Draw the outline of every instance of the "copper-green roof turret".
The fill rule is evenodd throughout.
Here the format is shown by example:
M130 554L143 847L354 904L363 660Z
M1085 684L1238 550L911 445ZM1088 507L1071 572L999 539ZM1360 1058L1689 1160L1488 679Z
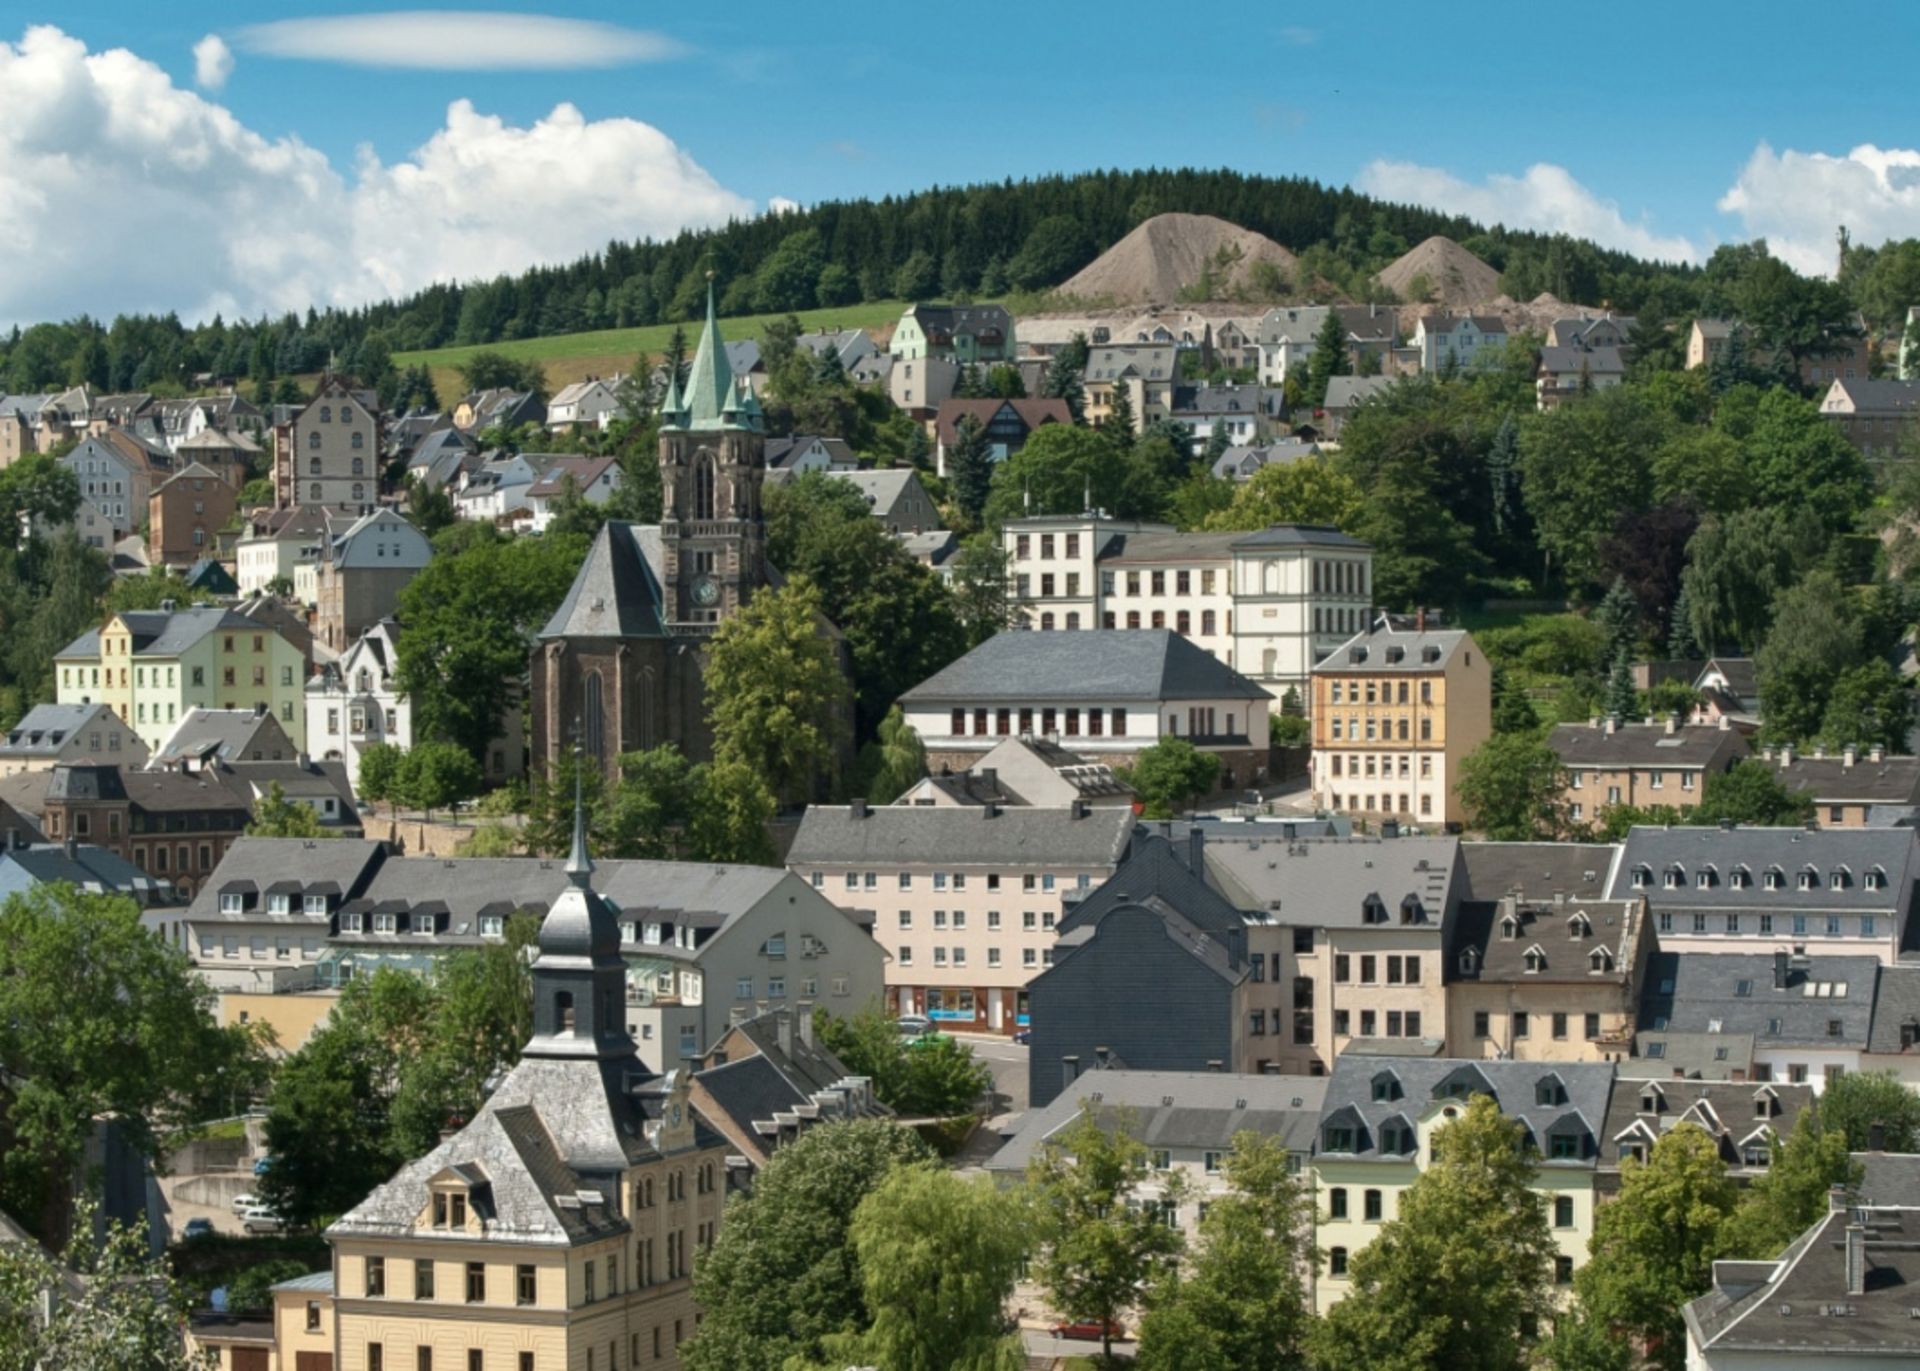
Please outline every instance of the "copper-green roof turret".
M658 412L665 427L684 427L685 405L680 392L678 370L670 357L665 368L667 372L667 386L658 406Z
M713 280L709 272L706 317L675 426L700 431L730 428L759 428L757 413L751 415L741 408L736 383L717 324Z

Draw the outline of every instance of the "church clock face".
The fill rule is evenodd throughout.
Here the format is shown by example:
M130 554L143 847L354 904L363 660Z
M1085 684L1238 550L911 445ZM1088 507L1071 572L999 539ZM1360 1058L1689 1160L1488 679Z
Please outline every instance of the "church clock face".
M691 584L691 596L695 603L704 608L711 608L719 603L721 596L720 585L710 576L703 575L696 578Z

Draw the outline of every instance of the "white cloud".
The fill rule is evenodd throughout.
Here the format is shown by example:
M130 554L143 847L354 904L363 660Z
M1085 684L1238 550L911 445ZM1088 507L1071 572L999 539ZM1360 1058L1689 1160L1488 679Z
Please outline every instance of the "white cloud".
M723 187L659 129L632 119L587 120L568 103L527 127L511 126L461 100L449 107L445 124L410 155L387 164L365 150L349 178L296 137L265 139L217 104L177 86L161 68L123 49L96 53L53 27L30 28L19 43L0 46L0 161L0 255L33 268L0 275L0 322L175 309L188 318L354 304L448 279L471 279L579 257L614 239L660 236L753 214L753 203Z
M231 50L218 34L208 34L196 43L192 49L195 62L195 84L209 91L221 89L233 70L234 60Z
M783 196L771 196L768 201L767 213L772 216L784 215L799 210L800 206L799 201Z
M444 10L408 11L288 19L249 25L235 35L242 49L264 55L375 67L450 70L547 70L612 67L671 58L684 51L679 43L663 35L604 22L545 15Z
M1658 234L1643 221L1628 220L1615 202L1598 197L1561 166L1538 162L1519 177L1492 173L1480 186L1469 183L1444 170L1407 162L1378 159L1368 165L1358 179L1359 190L1393 201L1425 205L1448 213L1465 215L1484 223L1545 232L1561 232L1650 259L1698 261L1703 254L1687 237Z
M1843 156L1787 150L1779 153L1762 141L1717 207L1723 212L1739 216L1748 237L1765 237L1771 251L1804 273L1833 274L1837 257L1836 230L1844 223L1855 243L1874 247L1890 239L1920 236L1920 151L1861 144Z

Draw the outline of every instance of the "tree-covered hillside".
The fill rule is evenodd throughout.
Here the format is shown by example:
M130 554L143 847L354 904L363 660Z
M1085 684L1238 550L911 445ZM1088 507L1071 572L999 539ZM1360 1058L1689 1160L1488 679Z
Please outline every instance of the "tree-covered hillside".
M716 272L725 313L778 312L867 300L1035 292L1057 285L1146 218L1169 211L1211 214L1268 236L1299 254L1305 289L1322 280L1357 295L1371 274L1429 235L1451 236L1499 270L1509 294L1525 300L1546 289L1563 299L1634 309L1656 296L1675 311L1689 301L1692 271L1647 263L1573 239L1490 228L1421 208L1393 205L1302 178L1257 177L1223 170L1106 171L971 187L935 188L898 197L838 202L681 235L669 241L617 243L582 261L483 282L437 285L409 298L369 306L247 321L212 320L189 328L173 315L40 323L0 339L0 391L27 391L83 382L110 390L191 388L197 375L234 376L262 387L276 378L318 371L330 361L342 369L377 375L390 353L690 319L704 300L705 272Z

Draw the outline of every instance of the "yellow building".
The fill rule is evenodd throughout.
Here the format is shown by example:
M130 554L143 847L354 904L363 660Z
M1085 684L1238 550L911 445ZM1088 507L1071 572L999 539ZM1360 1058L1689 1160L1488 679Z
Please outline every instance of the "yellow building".
M73 641L55 656L57 701L62 704L105 703L132 727L149 749L158 749L191 707L264 710L276 717L296 746L304 750L304 653L271 627L216 605L174 609L169 602L158 611L126 611Z
M582 1371L586 1368L674 1368L699 1319L691 1295L691 1266L717 1235L726 1180L724 1140L696 1119L689 1100L690 1072L657 1076L644 1066L624 1025L625 969L614 910L589 887L592 868L578 815L568 885L543 921L534 968L534 1034L521 1059L466 1126L380 1187L327 1230L333 1253L333 1366L344 1371Z
M1428 827L1463 824L1466 816L1453 790L1461 762L1491 734L1491 672L1485 657L1468 632L1427 627L1424 616L1408 622L1379 614L1371 626L1331 653L1313 669L1311 717L1313 722L1312 780L1316 805L1373 821L1390 820Z
M1614 1072L1612 1064L1479 1061L1346 1054L1337 1061L1322 1103L1314 1166L1318 1222L1315 1239L1323 1263L1314 1285L1316 1308L1323 1314L1349 1292L1351 1260L1399 1213L1401 1195L1433 1161L1433 1133L1464 1113L1473 1095L1491 1095L1505 1116L1523 1123L1538 1164L1534 1190L1542 1200L1556 1246L1554 1284L1566 1288L1585 1259L1592 1232L1601 1140L1596 1134L1608 1111Z

